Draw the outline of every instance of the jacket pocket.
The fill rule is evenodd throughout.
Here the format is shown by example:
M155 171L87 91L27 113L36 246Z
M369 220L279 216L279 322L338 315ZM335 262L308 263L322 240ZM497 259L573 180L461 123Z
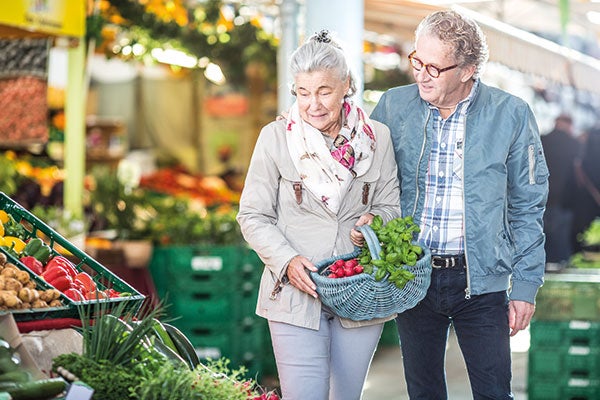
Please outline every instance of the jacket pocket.
M528 148L529 183L530 185L539 184L543 184L547 181L549 173L541 145L542 144L530 144Z
M359 200L359 204L370 207L372 203L373 198L376 187L378 181L380 176L380 170L373 168L362 176L356 179L353 186L353 190L357 190L361 192L358 195Z

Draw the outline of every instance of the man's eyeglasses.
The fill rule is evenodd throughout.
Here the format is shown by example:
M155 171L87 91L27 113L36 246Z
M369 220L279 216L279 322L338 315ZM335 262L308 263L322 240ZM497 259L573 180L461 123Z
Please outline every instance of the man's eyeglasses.
M417 71L420 71L424 67L429 75L433 78L438 78L442 72L444 72L455 68L459 65L457 64L448 67L442 68L437 67L431 64L426 64L416 57L415 58L416 50L408 54L408 58L412 67Z

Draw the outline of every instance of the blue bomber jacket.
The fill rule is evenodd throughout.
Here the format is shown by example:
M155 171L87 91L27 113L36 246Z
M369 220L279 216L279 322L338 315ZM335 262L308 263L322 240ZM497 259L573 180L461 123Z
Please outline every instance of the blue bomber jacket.
M542 148L537 123L529 106L521 99L506 92L480 83L478 89L467 111L463 153L464 189L464 220L465 252L468 271L466 297L510 289L510 299L534 303L537 291L543 283L545 261L543 224L542 220L548 193L548 170ZM401 208L404 215L412 215L417 224L421 220L425 198L426 177L433 134L433 116L428 104L420 98L417 84L389 89L382 97L370 117L387 125L391 131L401 189Z

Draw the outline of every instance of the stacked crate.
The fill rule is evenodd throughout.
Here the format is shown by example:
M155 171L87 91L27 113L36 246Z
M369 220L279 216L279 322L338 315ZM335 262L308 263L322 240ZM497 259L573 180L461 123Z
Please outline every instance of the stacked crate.
M528 400L593 400L600 398L600 275L592 274L557 274L547 276L544 285L540 290L537 298L536 311L530 329L530 345L528 361Z
M262 376L271 372L273 363L266 321L254 314L260 278L263 266L255 252L243 246L173 246L171 247L156 247L153 252L150 268L158 296L166 307L166 319L174 319L171 323L182 331L194 346L201 361L210 358L214 360L224 357L231 361L230 366L234 370L243 365L247 368L249 377Z

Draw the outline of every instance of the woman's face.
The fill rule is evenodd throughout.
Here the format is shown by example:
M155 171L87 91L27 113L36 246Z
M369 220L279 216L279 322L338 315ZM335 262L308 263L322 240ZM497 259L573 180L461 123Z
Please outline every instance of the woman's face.
M306 122L323 133L333 137L337 136L341 128L341 111L343 100L349 89L349 79L344 80L340 80L339 74L331 70L323 70L307 73L298 73L295 78L295 89L301 118Z

